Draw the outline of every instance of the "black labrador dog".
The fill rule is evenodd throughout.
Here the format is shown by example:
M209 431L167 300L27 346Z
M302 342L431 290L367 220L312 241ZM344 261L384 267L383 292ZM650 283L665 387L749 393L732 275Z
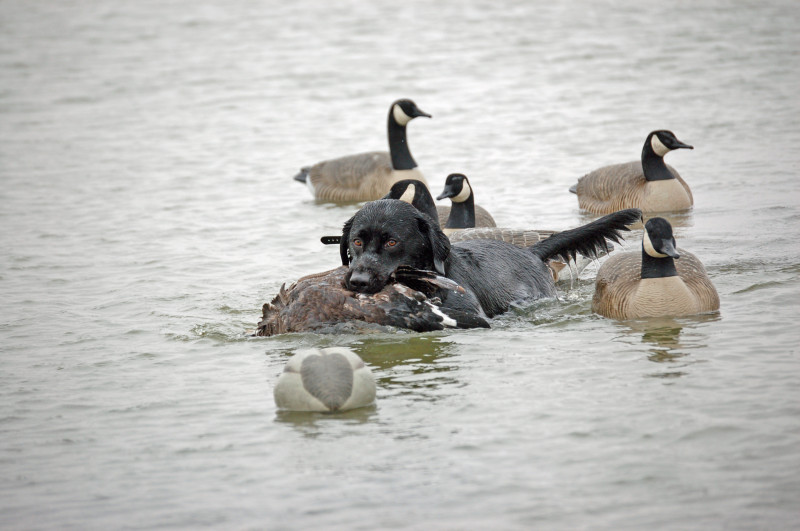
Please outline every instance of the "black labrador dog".
M556 290L552 275L545 262L551 258L574 259L577 253L592 257L606 247L606 239L619 243L620 231L630 230L625 226L641 220L641 211L637 209L622 210L580 227L558 233L528 248L521 248L498 240L475 240L451 243L435 221L409 203L393 199L383 199L368 203L345 223L340 243L342 263L350 266L345 278L345 286L352 291L369 294L379 292L392 278L392 274L401 266L434 271L455 281L465 291L442 289L436 294L442 303L442 307L491 317L507 311L513 302L556 296Z

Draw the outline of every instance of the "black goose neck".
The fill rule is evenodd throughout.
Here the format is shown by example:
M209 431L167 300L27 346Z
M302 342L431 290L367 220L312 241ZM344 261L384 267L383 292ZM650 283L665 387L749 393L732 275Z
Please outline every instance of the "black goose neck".
M653 181L674 179L674 175L670 171L664 161L663 156L660 156L653 151L651 143L651 137L648 137L643 148L641 158L644 176L647 181Z
M668 256L663 258L659 258L653 257L648 254L642 248L642 258L641 277L642 279L651 278L664 278L678 275L673 258Z
M396 170L409 170L418 167L410 152L407 141L406 130L406 126L398 124L393 115L394 106L389 114L388 121L388 137L392 166Z
M474 197L470 192L469 198L462 202L453 202L451 208L450 213L445 228L462 229L475 227L475 220Z

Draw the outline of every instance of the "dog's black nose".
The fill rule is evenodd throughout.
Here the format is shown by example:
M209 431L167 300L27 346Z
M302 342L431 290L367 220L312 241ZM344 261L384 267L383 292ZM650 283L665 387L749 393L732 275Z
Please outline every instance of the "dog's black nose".
M363 271L353 271L349 279L349 284L352 290L359 292L365 291L368 286L370 282L370 278L369 274Z

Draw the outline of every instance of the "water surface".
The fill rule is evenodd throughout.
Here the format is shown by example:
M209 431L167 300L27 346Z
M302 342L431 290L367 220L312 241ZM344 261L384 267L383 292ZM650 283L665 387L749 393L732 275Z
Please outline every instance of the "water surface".
M776 529L796 526L800 513L800 377L797 297L800 293L799 80L800 12L793 2L526 2L216 2L22 2L2 0L0 6L0 289L4 302L0 324L0 525L5 528L233 528ZM318 205L291 177L301 166L334 156L386 148L385 117L391 100L410 96L434 118L409 125L410 148L436 195L451 171L469 175L479 202L504 226L563 230L588 221L567 189L583 174L602 165L637 159L647 132L665 127L696 148L666 157L692 186L697 207L675 224L678 243L702 259L722 298L720 313L698 317L619 322L591 314L594 265L557 300L541 301L493 320L493 329L424 334L246 336L282 283L337 265L337 250L319 245L318 236L337 233L357 206ZM286 360L297 348L350 346L367 361L379 381L377 406L340 415L282 413L275 410L271 390ZM634 232L626 247L635 250L641 232Z

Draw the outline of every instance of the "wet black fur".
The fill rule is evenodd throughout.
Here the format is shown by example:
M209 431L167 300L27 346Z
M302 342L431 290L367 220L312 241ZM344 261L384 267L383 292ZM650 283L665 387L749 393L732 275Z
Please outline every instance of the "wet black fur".
M626 226L641 219L641 212L635 208L614 213L581 227L559 233L526 249L497 240L472 240L452 244L432 219L407 203L392 198L369 202L344 225L340 248L342 263L350 266L344 282L347 288L361 293L376 293L387 283L399 265L433 270L453 280L465 289L465 293L442 289L438 294L444 307L491 317L507 311L513 302L556 296L554 281L545 261L551 257L574 258L576 253L592 256L605 247L606 239L619 242L620 231L628 230ZM393 246L386 246L389 239L398 242ZM361 246L353 245L356 238L362 242Z

